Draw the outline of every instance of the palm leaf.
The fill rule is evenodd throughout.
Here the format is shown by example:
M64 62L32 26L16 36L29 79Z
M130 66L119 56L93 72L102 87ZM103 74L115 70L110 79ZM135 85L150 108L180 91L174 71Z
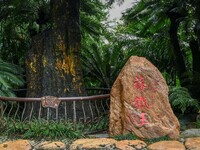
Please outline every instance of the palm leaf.
M23 80L21 75L22 71L22 69L17 66L13 64L8 63L1 60L0 61L0 96L13 96L15 95L13 91L10 89L15 88L21 86L24 84L24 80Z

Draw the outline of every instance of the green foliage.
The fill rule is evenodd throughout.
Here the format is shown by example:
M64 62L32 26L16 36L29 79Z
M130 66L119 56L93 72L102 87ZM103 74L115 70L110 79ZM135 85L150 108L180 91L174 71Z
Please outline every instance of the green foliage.
M186 124L185 120L179 118L178 121L179 119L180 127L181 132L182 131L186 130Z
M114 82L120 71L123 66L128 58L128 54L127 54L123 51L121 49L117 49L115 45L113 43L113 46L109 45L103 45L102 41L100 41L96 42L92 40L91 43L89 43L87 47L83 47L81 60L85 78L86 83L90 84L89 87L93 86L110 88Z
M30 47L32 33L30 32L35 32L34 34L38 32L40 29L40 32L43 25L40 26L37 22L38 19L39 21L39 15L41 8L44 13L46 11L48 2L44 0L16 0L12 1L6 0L0 2L0 29L1 27L0 34L0 57L5 60L12 62L16 64L24 64L24 60L25 54ZM43 21L45 21L44 17L43 19L42 17Z
M81 43L85 44L86 40L85 38L88 38L87 35L91 36L96 40L98 40L100 35L102 35L104 30L104 28L102 22L105 21L106 17L106 7L101 1L97 0L96 1L90 0L81 0L81 9L80 13L81 23L81 32L83 40L83 42Z
M170 139L168 136L164 136L162 137L149 139L145 139L144 141L149 144L155 143L161 141L171 140Z
M21 0L9 1L8 0L0 2L0 29L1 27L0 34L0 58L7 61L24 66L26 52L30 49L31 43L31 38L35 35L51 27L51 22L50 1L42 0ZM80 9L81 29L82 43L83 47L90 47L87 42L91 37L93 41L98 41L100 36L102 36L103 32L105 28L102 23L106 18L106 6L99 0L80 0Z
M76 130L73 128L73 124L70 122L65 123L63 122L59 122L51 121L47 122L46 120L36 120L37 119L28 122L18 121L6 120L6 124L2 130L3 132L0 133L2 135L9 136L7 137L12 137L14 136L19 138L32 139L43 139L50 140L67 138L70 139L75 139L83 137L83 135L82 131L78 128Z
M140 1L134 5L124 13L122 18L124 23L118 25L116 29L119 36L117 38L119 43L123 45L122 49L124 49L134 55L145 57L153 63L161 72L165 72L168 76L168 83L172 84L176 82L174 81L175 67L175 63L169 33L170 22L166 15L167 7L165 7L164 2L159 2L156 0L151 1L149 0L143 0L145 1Z
M16 0L8 1L10 0L0 1L0 56L3 60L7 60L16 64L24 65L25 53L30 49L31 43L31 38L35 35L51 27L51 18L50 5L50 1L42 0ZM89 34L90 36L97 37L103 33L102 23L101 22L106 16L106 8L100 0L81 0L80 3L81 33L83 39L85 34Z
M135 140L140 138L135 135L130 133L127 134L123 135L118 135L111 138L114 138L116 140ZM149 139L143 139L145 142L149 144L161 141L169 140L169 137L165 136L162 137Z
M138 139L138 137L130 133L123 135L118 135L111 138L114 138L116 140L134 140Z
M16 96L15 95L12 90L14 88L16 88L22 86L24 83L24 81L21 74L23 71L20 67L10 63L5 62L0 59L0 96L12 97Z
M192 65L193 55L189 44L191 40L196 39L194 31L194 23L197 21L194 17L194 13L195 5L189 1L171 0L167 1L149 0L142 0L132 7L125 12L123 16L124 24L121 26L124 26L123 32L128 35L134 37L130 40L126 40L135 55L143 56L148 58L161 72L165 72L170 77L167 79L173 79L168 82L170 85L174 85L176 78L177 70L182 68L177 68L176 63L182 63L177 61L177 56L170 38L169 32L171 23L168 13L174 14L174 18L178 16L177 22L180 22L178 29L178 38L180 45L181 54L184 58L184 64L188 72L193 69Z
M37 139L35 140L44 139L49 140L64 139L68 139L72 140L84 137L84 135L91 134L91 133L104 130L108 128L108 124L109 122L108 117L102 117L104 118L100 118L95 122L91 122L87 124L79 123L76 124L76 128L71 121L66 122L62 120L58 122L51 120L52 121L34 119L29 121L14 120L6 118L1 118L0 123L0 129L2 132L1 131L0 135L6 136L10 138L14 137L18 138L31 139Z
M128 58L132 55L129 50L125 49L124 48L123 42L119 41L118 39L118 35L122 37L121 35L114 31L113 27L102 21L107 20L105 16L101 18L97 17L94 17L94 21L95 20L100 23L101 24L99 24L101 28L98 28L96 36L87 33L91 33L89 32L84 32L82 43L81 59L84 76L84 79L87 87L98 87L111 88L114 82L120 71L126 62ZM100 13L104 13L103 9L102 12ZM104 5L104 9L106 8ZM87 30L82 30L85 31ZM99 34L102 33L104 34Z
M182 87L170 87L169 94L169 99L173 109L174 110L177 112L181 112L182 114L187 113L185 112L196 111L196 113L199 109L200 108L198 100L192 98L189 93L187 88Z
M108 5L111 5L116 2L117 3L120 5L124 3L123 2L126 0L105 0L105 3L106 1Z
M103 118L99 118L96 122L92 123L89 123L85 125L83 129L85 134L89 134L95 132L104 130L108 129L109 123L109 118L107 117L101 117Z
M195 124L196 124L196 128L200 128L200 120L197 120Z

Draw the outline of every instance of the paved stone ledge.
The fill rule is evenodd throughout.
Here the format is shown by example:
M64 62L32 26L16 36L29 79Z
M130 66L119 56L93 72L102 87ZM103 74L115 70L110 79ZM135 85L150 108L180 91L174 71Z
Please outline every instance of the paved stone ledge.
M139 140L125 140L117 141L113 139L109 138L103 138L83 139L79 139L75 141L70 145L63 142L57 141L51 142L53 141L46 141L33 144L34 142L27 140L20 140L22 139L11 141L7 141L3 143L0 144L0 150L141 150L148 150L146 149L153 150L187 150L200 150L200 137L192 137L194 138L189 138L185 139L185 142L173 141L162 141L154 143L149 145L143 141Z

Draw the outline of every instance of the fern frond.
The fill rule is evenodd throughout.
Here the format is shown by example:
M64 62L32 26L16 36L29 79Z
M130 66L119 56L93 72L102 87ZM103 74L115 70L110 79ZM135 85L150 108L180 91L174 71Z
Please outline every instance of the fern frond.
M199 103L197 99L193 99L188 91L188 89L183 87L170 87L169 94L169 100L171 104L173 109L177 111L181 111L182 115L183 114L191 109L194 110L199 110L200 108L200 107Z

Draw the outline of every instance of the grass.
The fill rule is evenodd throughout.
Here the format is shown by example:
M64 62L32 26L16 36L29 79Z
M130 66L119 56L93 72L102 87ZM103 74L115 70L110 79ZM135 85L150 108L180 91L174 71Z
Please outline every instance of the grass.
M139 139L137 136L130 133L124 135L120 135L115 136L111 137L114 138L116 140L134 140Z
M73 122L67 122L61 121L59 122L42 120L22 121L5 120L4 124L0 122L0 131L0 136L5 136L9 138L15 137L16 138L26 139L41 140L41 139L48 140L61 140L66 139L70 141L85 137L84 132L88 132L86 133L105 129L106 126L108 129L108 118L101 118L98 122L91 124L85 125L81 124L81 123L77 124L76 129L74 127L72 123ZM139 139L136 135L129 133L130 134L113 136L112 138L118 140L134 140ZM166 136L163 137L150 139L140 139L149 144L164 140L168 140L170 139ZM200 128L200 121L198 121L196 125Z
M6 125L2 126L1 124L1 130L2 132L0 134L2 136L13 137L25 139L40 139L51 140L67 138L68 139L76 139L84 137L83 133L81 129L82 127L81 125L77 125L77 129L75 130L72 123L70 122L59 122L42 120L34 120L25 122L17 121L7 120Z
M86 136L83 134L102 130L108 128L108 118L105 117L100 119L93 123L84 124L82 123L77 123L75 128L72 122L72 121L65 122L64 120L58 121L60 122L52 121L40 120L36 119L29 121L24 121L7 119L5 118L0 121L0 131L0 136L5 136L9 138L16 137L16 138L29 139L34 139L38 140L43 139L48 140L52 140L67 139L72 140L82 138Z
M170 138L166 136L161 136L163 137L149 139L144 139L144 142L148 144L157 143L155 142L164 141L170 140Z

